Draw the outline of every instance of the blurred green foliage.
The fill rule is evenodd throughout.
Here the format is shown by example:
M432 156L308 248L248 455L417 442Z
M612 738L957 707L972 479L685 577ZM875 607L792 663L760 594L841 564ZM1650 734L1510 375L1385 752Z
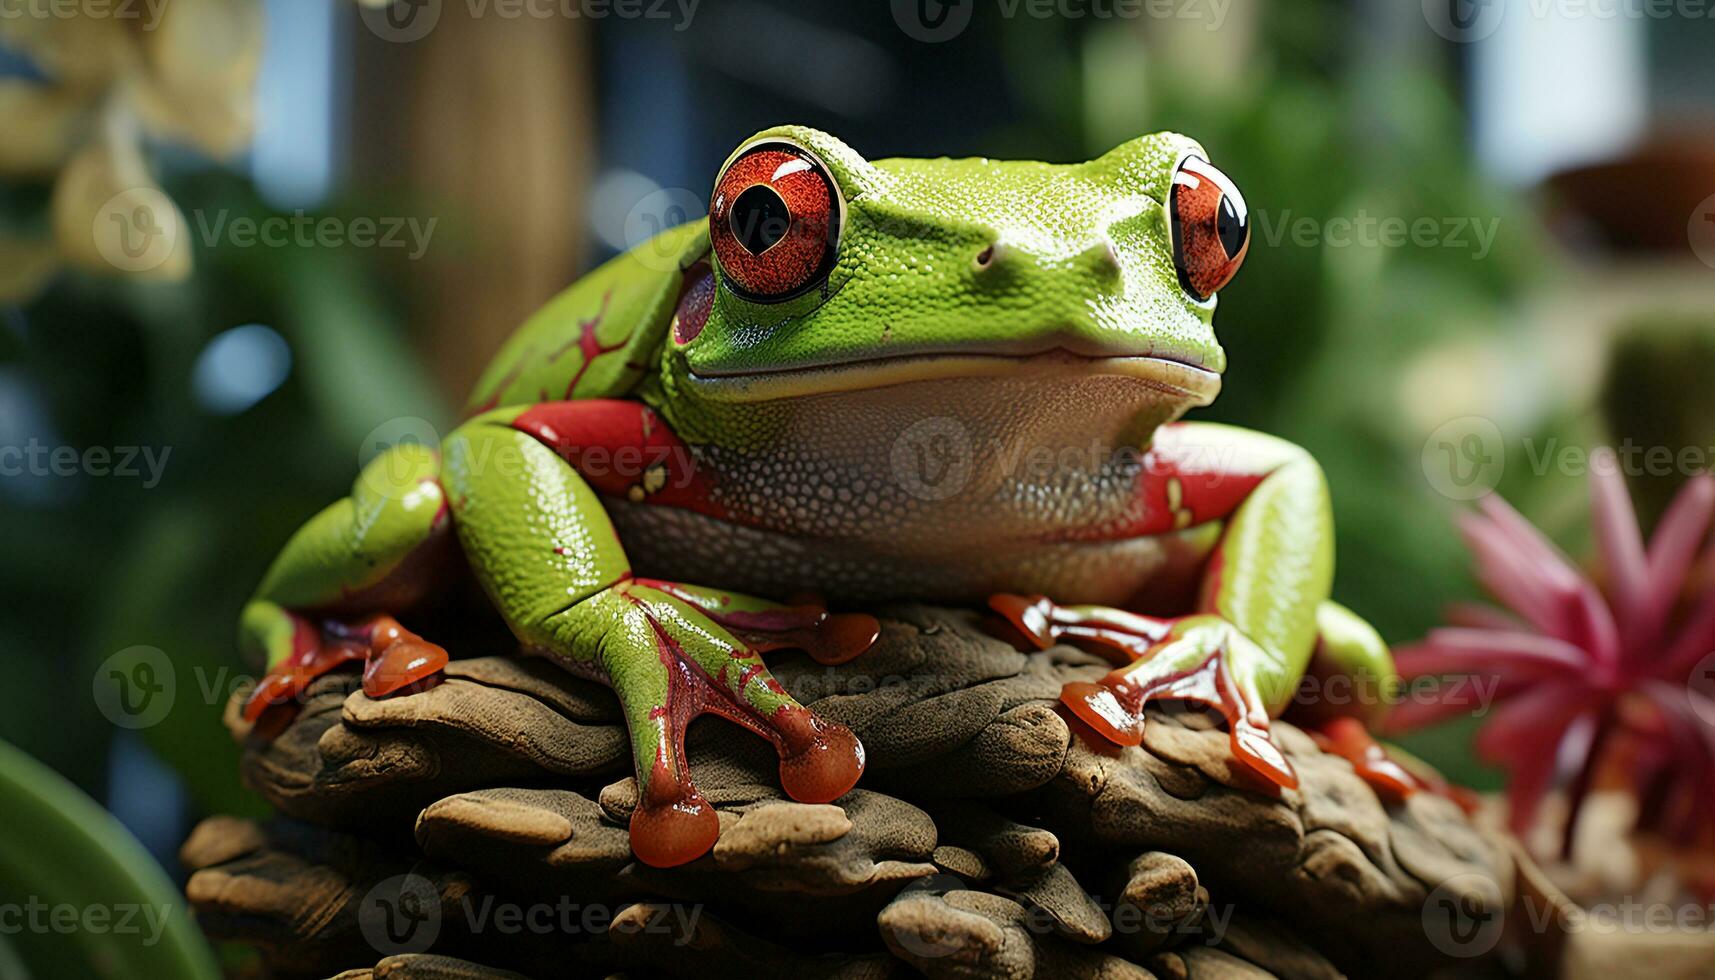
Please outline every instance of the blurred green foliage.
M174 708L142 734L184 779L198 811L259 813L261 804L238 783L238 751L219 724L228 693L252 665L240 664L234 652L235 614L278 547L304 518L345 492L358 467L363 435L388 419L412 414L442 425L451 411L429 383L365 257L339 250L232 246L198 241L195 276L183 284L143 284L64 273L41 297L8 315L1 369L41 412L41 429L30 433L50 443L82 447L146 446L169 454L157 487L118 477L53 477L25 500L13 492L0 502L8 560L0 563L0 648L7 652L8 683L0 686L0 734L101 797L111 728L90 696L99 663L116 651L141 643L167 651L175 666ZM193 367L211 337L252 322L276 329L290 345L294 366L283 388L239 415L220 415L197 403ZM168 189L188 215L270 216L247 181L218 170L168 180Z

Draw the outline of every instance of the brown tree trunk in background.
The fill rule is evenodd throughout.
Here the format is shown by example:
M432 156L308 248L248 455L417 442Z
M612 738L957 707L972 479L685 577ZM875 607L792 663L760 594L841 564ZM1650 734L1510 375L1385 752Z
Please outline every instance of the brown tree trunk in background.
M429 35L410 43L389 43L354 25L353 184L395 204L398 214L439 218L426 254L413 262L404 256L410 249L387 250L415 334L426 347L432 369L454 404L460 404L479 373L514 327L577 274L586 236L586 194L594 164L589 37L580 18L471 17L469 4L447 3Z

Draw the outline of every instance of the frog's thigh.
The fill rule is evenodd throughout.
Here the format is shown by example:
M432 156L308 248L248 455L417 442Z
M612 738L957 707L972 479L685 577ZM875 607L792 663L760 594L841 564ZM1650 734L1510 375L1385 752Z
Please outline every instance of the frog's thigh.
M240 619L240 647L272 668L293 651L304 622L289 609L333 615L399 610L415 603L437 582L445 564L450 533L442 488L439 483L440 452L428 447L402 444L370 461L354 482L351 494L317 513L294 534L271 565Z
M1316 610L1317 640L1309 667L1295 699L1293 716L1298 719L1321 723L1335 717L1355 717L1372 724L1384 714L1398 680L1391 652L1382 637L1369 623L1339 603L1324 600Z
M599 635L599 630L578 630L576 617L560 616L629 575L630 565L598 496L577 470L537 438L512 426L518 412L503 410L468 421L448 438L443 449L443 478L459 539L473 570L512 629L526 645L579 659L594 657L593 643L579 642L582 637Z
M265 575L254 598L297 609L323 609L345 605L366 606L399 605L418 589L410 574L414 561L446 528L444 497L438 481L441 457L435 449L414 445L399 445L369 462L354 482L351 494L316 514L293 535Z

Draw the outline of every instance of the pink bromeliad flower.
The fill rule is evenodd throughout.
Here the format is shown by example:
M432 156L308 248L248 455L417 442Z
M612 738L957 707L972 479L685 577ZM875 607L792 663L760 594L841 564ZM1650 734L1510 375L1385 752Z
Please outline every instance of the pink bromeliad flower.
M1511 825L1519 834L1532 825L1546 794L1564 788L1570 805L1562 846L1569 849L1580 805L1598 778L1624 780L1639 801L1638 828L1684 845L1715 828L1715 597L1715 579L1692 588L1695 570L1715 571L1715 546L1702 550L1715 510L1715 477L1700 474L1682 488L1646 545L1614 454L1608 450L1593 458L1592 509L1602 586L1596 583L1496 494L1460 517L1461 532L1474 556L1477 577L1506 610L1486 605L1463 605L1449 611L1450 625L1397 652L1399 669L1404 678L1465 675L1488 679L1495 703L1475 742L1479 757L1507 769ZM1477 707L1464 697L1399 705L1388 722L1392 731L1406 730L1469 712Z

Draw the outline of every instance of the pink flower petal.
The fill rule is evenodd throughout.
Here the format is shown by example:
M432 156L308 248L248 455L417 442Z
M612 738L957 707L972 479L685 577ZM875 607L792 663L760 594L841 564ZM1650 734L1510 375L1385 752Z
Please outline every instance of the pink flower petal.
M1673 766L1682 781L1678 784L1688 789L1691 802L1682 815L1678 835L1687 839L1694 833L1698 822L1707 822L1715 806L1715 731L1705 719L1705 711L1715 711L1715 705L1696 692L1662 682L1646 682L1642 689L1660 709L1667 724L1670 745L1675 756Z
M1695 602L1675 637L1659 661L1659 668L1652 672L1673 682L1683 682L1691 670L1705 657L1715 652L1715 588Z
M1501 533L1496 523L1480 515L1468 513L1459 515L1460 532L1476 561L1476 573L1479 580L1494 597L1523 617L1539 630L1550 635L1568 637L1573 633L1572 624L1564 618L1564 598L1547 576Z
M1509 630L1522 630L1527 628L1527 624L1516 616L1504 610L1486 604L1470 602L1450 603L1445 612L1445 618L1451 626L1484 629Z
M1478 562L1479 576L1495 595L1528 619L1542 631L1588 649L1596 662L1608 670L1619 661L1619 632L1602 597L1559 550L1497 494L1491 494L1478 501L1485 521L1466 515L1460 527Z
M1534 820L1543 797L1552 788L1563 761L1573 772L1580 768L1589 751L1589 725L1596 707L1589 691L1561 686L1540 686L1525 693L1503 706L1479 733L1475 744L1480 757L1505 766L1508 771L1509 822L1515 831L1524 832ZM1574 757L1562 760L1563 749Z
M1656 527L1649 544L1648 560L1655 595L1666 593L1669 602L1679 593L1694 557L1708 530L1711 517L1715 515L1715 478L1705 472L1694 477L1682 487Z
M1514 757L1522 752L1528 755L1544 747L1546 741L1558 742L1561 734L1574 720L1590 710L1599 697L1586 688L1566 685L1537 685L1497 708L1477 736L1474 746L1479 756L1487 759L1502 760Z
M1620 629L1625 632L1630 650L1653 638L1642 635L1641 620L1646 613L1650 581L1648 564L1634 508L1614 451L1603 447L1592 454L1590 482L1593 526L1600 559L1609 576L1613 614Z
M1431 632L1422 643L1403 647L1395 651L1396 668L1406 678L1435 674L1467 673L1480 675L1502 673L1514 676L1521 670L1536 674L1585 673L1589 668L1589 653L1562 640L1528 632L1459 628L1440 628Z

